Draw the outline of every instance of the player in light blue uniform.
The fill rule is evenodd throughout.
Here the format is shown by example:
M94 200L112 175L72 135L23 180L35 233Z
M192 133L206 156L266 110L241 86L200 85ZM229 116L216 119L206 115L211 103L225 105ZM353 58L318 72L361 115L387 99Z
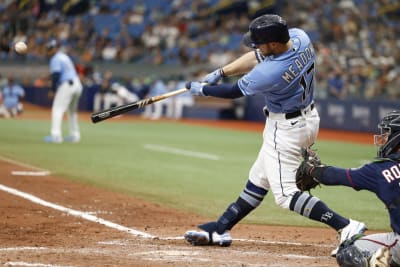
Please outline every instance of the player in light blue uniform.
M266 122L263 134L263 143L256 160L250 170L247 183L243 191L235 202L231 203L222 215L217 221L199 225L200 231L189 231L185 233L185 239L193 245L214 245L229 246L232 241L229 230L259 205L270 190L273 194L276 204L283 208L288 209L310 219L321 222L331 227L340 233L340 242L352 235L365 232L366 224L343 217L329 208L326 204L316 197L300 191L297 187L295 181L295 174L301 158L301 148L310 146L315 142L319 128L319 116L313 102L315 69L315 55L313 47L309 38L303 30L295 28L288 30L286 23L279 15L263 15L252 21L249 27L249 31L244 37L244 44L256 50L245 54L231 63L210 73L202 80L209 84L204 86L199 82L191 82L186 85L194 95L219 97L224 98L236 98L249 95L258 95L264 97L265 101L264 112L266 116ZM222 77L244 74L235 84L216 84ZM335 255L337 248L331 253Z
M314 90L314 77L315 57L314 50L305 32L297 28L288 30L291 38L292 44L291 48L282 54L276 55L270 55L254 67L252 71L242 77L238 82L238 86L243 95L252 95L261 94L264 96L266 109L270 112L279 113L289 113L304 109L312 103Z
M60 143L64 141L78 143L81 137L78 122L78 104L83 88L80 80L73 63L69 56L59 49L59 45L56 40L52 40L47 43L48 55L51 56L49 66L52 81L51 86L51 93L54 97L52 108L52 116L51 135L44 138L44 141L50 143ZM69 136L63 138L62 133L62 126L63 116L65 112L68 112L69 126Z
M19 112L20 114L23 110L23 105L21 102L25 95L25 90L19 85L14 82L14 79L11 75L8 79L7 83L4 87L0 94L3 103L0 107L0 115L4 116L6 118L15 117Z

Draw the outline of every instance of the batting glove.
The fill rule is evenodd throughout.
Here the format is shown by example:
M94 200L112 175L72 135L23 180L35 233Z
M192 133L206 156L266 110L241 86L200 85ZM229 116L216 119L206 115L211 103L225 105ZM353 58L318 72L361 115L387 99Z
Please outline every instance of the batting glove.
M205 96L203 92L203 86L205 86L201 83L196 81L192 82L190 82L186 83L186 88L189 89L191 94L197 96Z
M206 75L202 80L202 81L211 85L213 85L217 83L224 77L224 72L223 74L222 68L220 68Z

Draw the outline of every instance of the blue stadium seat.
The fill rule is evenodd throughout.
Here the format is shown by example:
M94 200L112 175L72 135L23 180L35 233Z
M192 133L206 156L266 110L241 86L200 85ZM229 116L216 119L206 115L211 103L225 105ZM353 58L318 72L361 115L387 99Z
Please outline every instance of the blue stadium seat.
M228 44L224 47L229 50L234 50L239 49L242 43L242 39L243 37L242 33L241 33L235 32L237 33L232 33L230 36Z
M147 9L162 8L168 8L168 6L171 6L171 1L163 0L159 0L155 1L145 1L145 2Z
M145 29L146 25L147 24L143 23L141 24L129 24L127 27L127 29L129 33L132 37L139 38L143 33Z
M109 29L109 36L107 37L113 38L120 32L121 24L120 26L121 17L116 15L106 14L99 14L91 17L96 32L100 34L102 33L105 28Z

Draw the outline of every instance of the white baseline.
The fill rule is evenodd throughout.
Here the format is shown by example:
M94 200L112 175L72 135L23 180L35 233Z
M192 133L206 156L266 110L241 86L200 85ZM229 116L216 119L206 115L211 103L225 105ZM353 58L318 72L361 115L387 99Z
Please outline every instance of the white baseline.
M90 214L86 212L79 211L64 207L63 206L48 202L30 194L8 187L4 185L0 184L0 190L4 191L9 193L23 198L40 205L55 209L56 210L67 213L67 214L85 219L89 221L95 222L117 230L129 233L133 235L145 238L156 238L156 236L130 228L111 222Z
M46 173L46 175L50 174L50 171L45 169L41 168L31 165L14 160L1 156L0 155L0 160L11 164L26 168L31 169L38 172L39 173Z

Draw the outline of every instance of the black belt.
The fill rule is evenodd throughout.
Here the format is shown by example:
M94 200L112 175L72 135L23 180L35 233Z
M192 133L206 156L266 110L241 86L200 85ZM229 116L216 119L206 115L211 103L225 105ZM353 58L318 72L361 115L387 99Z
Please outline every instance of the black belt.
M302 111L300 110L298 110L293 112L287 113L285 115L285 119L292 119L302 115ZM264 115L267 117L269 116L269 112L266 108L262 111L264 111ZM313 102L310 106L310 110L313 110L314 106L314 104Z

